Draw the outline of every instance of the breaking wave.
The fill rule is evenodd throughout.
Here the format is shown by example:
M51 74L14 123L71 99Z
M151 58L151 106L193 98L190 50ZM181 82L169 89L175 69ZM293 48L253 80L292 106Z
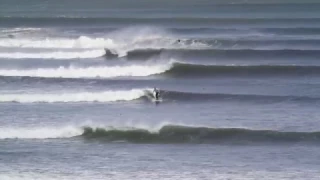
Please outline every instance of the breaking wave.
M11 76L30 77L34 77L57 78L105 78L120 77L124 77L135 76L140 77L163 73L171 67L167 65L129 65L127 66L106 66L84 67L75 67L71 66L69 67L49 68L25 69L0 69L0 76Z
M58 128L1 128L0 135L0 139L11 139L15 138L24 139L37 139L60 138L79 138L87 140L99 140L103 142L118 142L141 143L205 143L209 144L222 143L240 144L261 143L296 143L301 142L316 143L320 142L320 131L312 132L287 132L272 130L256 130L240 128L222 128L198 127L175 125L164 125L157 130L153 130L130 127L125 128L105 127L107 128L97 127L92 127L88 126L84 127L73 127L73 126Z
M80 67L69 66L67 67L62 66L58 68L48 68L26 69L0 69L0 76L23 77L32 77L55 78L103 78L126 77L144 77L156 75L174 77L201 77L224 76L246 76L250 77L261 76L290 76L313 75L320 75L320 66L310 66L288 65L207 65L195 64L181 63L174 60L162 64L148 65L138 65L116 66L102 66Z
M148 101L152 100L152 89L134 89L130 90L117 90L113 91L93 92L85 92L53 93L31 94L0 94L0 102L7 102L30 103L58 103L63 102L63 103L86 102L108 102L123 101L144 100ZM230 94L208 93L204 93L186 92L176 91L160 90L162 102L183 102L190 101L195 102L212 101L216 102L221 101L225 102L228 101L235 101L260 103L269 103L290 102L311 103L316 102L320 102L320 97L296 96L280 96L270 95L248 94Z

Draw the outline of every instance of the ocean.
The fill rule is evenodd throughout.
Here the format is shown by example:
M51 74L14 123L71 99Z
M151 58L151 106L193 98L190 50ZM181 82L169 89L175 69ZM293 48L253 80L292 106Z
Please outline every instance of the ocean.
M161 180L203 180L316 180L320 179L320 10L320 2L316 0L161 0L67 0L0 0L0 180ZM155 102L151 93L154 87L160 89L160 102Z

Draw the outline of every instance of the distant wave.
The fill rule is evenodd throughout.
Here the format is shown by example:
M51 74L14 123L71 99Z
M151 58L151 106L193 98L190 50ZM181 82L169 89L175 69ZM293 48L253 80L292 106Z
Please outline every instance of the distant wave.
M218 58L233 57L231 58L237 57L244 58L242 57L251 58L259 58L257 59L266 58L295 58L299 57L302 58L307 57L320 58L319 50L312 50L300 48L294 49L288 49L268 48L260 48L256 47L251 49L229 48L214 48L208 49L210 48L188 49L173 49L175 48L170 49L166 48L154 49L137 49L127 52L126 56L130 59L146 59L155 56L162 56L166 57L166 56L170 57L175 55L179 56L196 58L205 57Z
M290 76L311 75L320 75L320 66L294 66L296 65L288 66L268 65L246 66L232 66L234 65L226 66L205 65L191 64L175 63L171 69L167 70L164 74L165 75L176 77L197 77L228 76L246 76L250 77L261 76Z
M0 128L0 139L10 139L14 138L25 139L37 139L60 138L82 138L88 140L100 140L104 142L119 142L142 143L209 143L207 144L216 143L249 144L252 143L286 143L311 142L316 143L320 142L320 132L287 132L272 130L256 130L240 128L221 128L201 127L197 127L174 125L166 125L157 130L142 129L133 127L121 128L112 127L104 128L99 128L87 126L82 128L70 126L59 128Z
M5 17L1 16L0 19L3 23L14 25L20 23L21 25L28 24L35 24L33 25L46 24L51 25L64 24L64 22L66 26L81 23L94 24L117 23L121 24L122 23L130 24L139 23L151 23L153 22L171 24L175 23L178 24L182 23L201 24L208 24L215 23L216 25L227 24L237 24L241 23L250 24L257 24L268 23L277 24L282 23L280 24L297 23L320 23L320 18L259 18L209 18L185 17L155 18L135 18L127 17L123 18L111 17L106 18L76 17Z
M46 93L40 94L0 94L0 102L8 102L31 103L35 103L39 102L46 103L57 103L62 102L66 103L81 102L106 102L125 101L129 101L137 99L142 97L146 95L146 89L134 89L132 90L109 91L99 92L85 92L63 93L50 93L44 94Z
M252 28L248 29L239 27L239 28L235 27L231 28L207 27L195 27L185 28L182 27L178 28L170 28L170 30L177 33L188 34L209 34L214 36L216 34L229 34L238 35L242 34L244 35L248 35L252 34L253 36L258 34L261 33L267 33L264 35L319 35L320 31L320 27L287 27L289 28L283 27L274 27L270 28L266 27L262 28Z

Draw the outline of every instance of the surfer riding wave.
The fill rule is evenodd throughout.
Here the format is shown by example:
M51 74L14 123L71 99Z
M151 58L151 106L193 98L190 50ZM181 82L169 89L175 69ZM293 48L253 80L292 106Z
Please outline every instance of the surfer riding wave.
M155 87L154 86L153 95L154 96L156 100L158 100L160 96L160 91Z

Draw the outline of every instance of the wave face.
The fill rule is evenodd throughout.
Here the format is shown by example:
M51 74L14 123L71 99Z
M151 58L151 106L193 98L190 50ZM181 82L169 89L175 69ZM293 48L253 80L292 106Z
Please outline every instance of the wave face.
M125 101L129 101L137 99L142 97L145 96L146 90L136 89L132 90L125 91L116 91L94 92L72 93L47 94L4 94L0 95L0 102L8 102L31 103L35 103L39 102L48 103L55 103L62 102L66 103L79 102L104 102Z
M167 65L130 65L126 66L111 66L81 67L77 67L69 66L71 67L48 68L26 69L0 69L0 76L11 76L30 77L34 77L57 78L102 78L125 77L135 76L139 77L148 76L165 72L165 71L171 67Z
M301 58L307 57L308 58L320 58L319 47L315 50L302 48L294 49L273 48L275 49L269 47L265 48L253 47L250 49L245 49L230 47L226 48L213 47L209 48L205 47L203 48L185 49L181 48L171 49L167 48L153 49L137 49L129 51L124 55L130 59L147 59L153 57L162 57L160 56L168 57L181 56L185 58L191 58L196 59L200 58L201 59L205 58L206 59L210 58L217 59L226 59L230 58L235 59L261 59L261 57L269 59L276 59L276 58L280 59Z
M82 136L87 139L98 139L106 141L125 141L135 143L254 143L271 143L314 142L320 142L320 132L284 132L268 130L255 130L235 128L220 128L196 127L180 126L168 125L163 127L157 132L151 132L144 129L122 130L112 129L114 130L109 130L101 128L97 128L85 127Z
M192 102L201 101L239 101L244 102L251 101L255 102L272 103L288 101L295 102L305 102L309 103L316 102L320 101L320 98L303 96L276 96L266 95L244 94L230 94L208 93L196 93L190 92L170 91L162 90L161 93L162 94L164 99L168 99L176 101L194 101Z

